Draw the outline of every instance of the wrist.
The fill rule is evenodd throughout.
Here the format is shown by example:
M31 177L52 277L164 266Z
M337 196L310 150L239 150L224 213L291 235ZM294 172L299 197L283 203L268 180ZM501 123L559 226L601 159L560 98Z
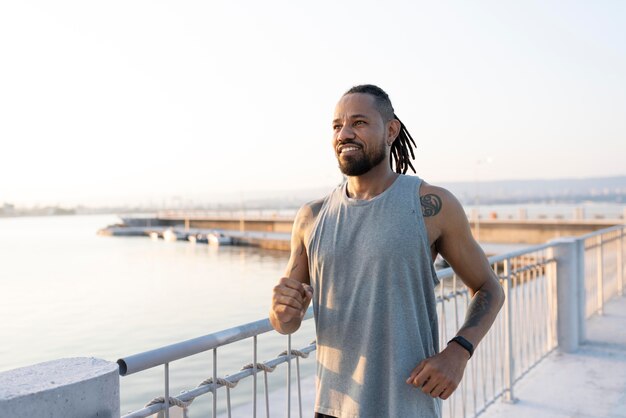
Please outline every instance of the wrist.
M449 341L448 342L448 347L453 347L460 350L465 352L467 356L467 359L471 358L474 352L474 345L465 338L461 336L456 336Z
M301 322L300 318L292 318L286 321L281 320L277 315L271 313L270 318L270 322L275 330L284 335L291 334L299 329Z

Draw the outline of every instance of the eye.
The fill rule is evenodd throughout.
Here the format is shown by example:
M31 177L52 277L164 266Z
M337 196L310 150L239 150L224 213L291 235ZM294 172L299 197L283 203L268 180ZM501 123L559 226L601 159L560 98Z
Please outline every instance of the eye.
M366 122L362 120L358 120L354 122L353 125L354 126L364 125Z
M341 125L336 124L334 125L333 126L333 130L336 130L334 131L341 129Z

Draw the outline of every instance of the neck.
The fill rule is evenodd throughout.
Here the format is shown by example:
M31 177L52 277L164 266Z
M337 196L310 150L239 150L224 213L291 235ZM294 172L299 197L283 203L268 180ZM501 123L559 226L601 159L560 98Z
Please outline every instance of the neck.
M380 164L361 176L349 176L348 178L347 191L348 197L359 200L369 200L380 194L390 187L399 175L391 170L387 161L385 160Z

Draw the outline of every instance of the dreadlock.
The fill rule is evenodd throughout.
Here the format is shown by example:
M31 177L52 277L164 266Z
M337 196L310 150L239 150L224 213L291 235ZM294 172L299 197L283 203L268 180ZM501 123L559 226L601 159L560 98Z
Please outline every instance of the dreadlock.
M387 93L377 86L368 84L351 87L344 95L356 93L368 94L374 97L377 108L385 121L395 119L399 121L401 126L400 132L392 144L389 159L391 169L398 173L405 174L410 167L413 172L417 172L411 162L415 157L413 149L416 144L406 127L395 114L391 102Z

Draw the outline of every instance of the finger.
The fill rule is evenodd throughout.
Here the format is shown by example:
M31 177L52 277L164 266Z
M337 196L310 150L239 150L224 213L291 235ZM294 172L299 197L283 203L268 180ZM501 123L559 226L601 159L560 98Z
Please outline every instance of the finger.
M311 286L307 284L303 284L304 290L305 290L305 294L308 296L309 300L312 299L313 293L314 292L312 286Z
M305 290L305 295L304 302L305 306L308 306L309 302L312 300L313 294L313 290L310 286L306 285Z
M439 397L444 400L449 398L454 391L454 390L449 387L447 387Z
M413 380L413 385L416 387L420 388L429 380L430 376L430 371L426 369L426 365L423 365L421 369L415 376Z
M288 322L295 318L299 316L301 311L292 307L285 305L278 305L274 310L279 321L284 322Z
M438 397L444 392L445 388L443 384L436 384L432 390L428 393L434 398L436 398Z
M304 297L304 290L302 286L302 282L292 279L286 277L282 277L279 283L280 284L287 287L297 291L299 293Z
M278 296L274 299L275 303L275 306L288 306L298 310L299 311L303 309L303 307L302 303L298 300L291 297L285 296Z
M422 389L423 392L429 394L436 388L439 383L438 379L434 376L429 376L429 379L423 384Z
M306 311L308 308L312 298L312 295L308 294L307 295L304 301L303 300L302 306L301 317L303 317L306 315Z
M303 299L301 293L294 289L283 286L276 286L274 289L274 297L286 296L297 300L301 302Z
M421 372L425 365L425 363L424 362L420 362L413 370L411 373L411 374L407 380L406 383L410 384L414 384L414 380L417 375Z

